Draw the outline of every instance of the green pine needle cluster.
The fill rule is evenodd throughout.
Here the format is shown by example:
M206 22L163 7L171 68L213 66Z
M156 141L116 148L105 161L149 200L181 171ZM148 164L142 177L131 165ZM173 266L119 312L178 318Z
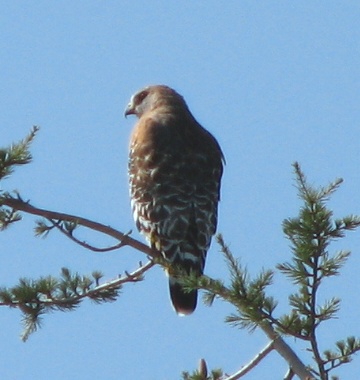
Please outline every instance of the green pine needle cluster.
M1 206L0 211L0 231L3 231L13 223L18 221L21 220L21 216L19 212L18 212L13 209L6 208ZM1 198L0 200L0 207L1 205Z
M76 309L84 298L89 298L96 303L111 302L117 299L121 285L117 285L105 287L98 284L103 275L98 271L93 272L91 276L86 276L76 273L72 273L68 268L62 268L61 277L57 278L50 276L40 278L36 280L21 278L16 286L9 288L0 288L0 304L3 306L16 307L20 309L23 315L24 331L21 338L25 341L31 333L35 331L41 326L41 315L54 311L71 311Z
M30 152L30 146L36 135L40 127L34 126L29 133L24 139L5 148L0 148L0 181L10 176L14 171L16 166L23 165L30 163L32 159L32 156ZM21 220L20 214L15 210L1 207L1 197L8 197L10 193L3 191L0 186L0 231L5 230L8 226L17 221Z
M325 364L329 365L330 368L336 368L342 364L350 362L354 353L359 351L360 343L360 339L351 336L344 340L335 342L335 350L325 350L324 353L325 360Z
M246 268L243 268L238 260L234 258L228 247L225 243L221 234L218 234L217 240L223 254L229 270L230 276L230 284L227 289L226 299L236 307L237 311L224 319L229 323L242 328L246 328L251 331L255 329L263 320L271 318L273 312L277 306L277 302L271 297L266 295L265 290L268 286L272 284L274 271L268 270L263 270L253 279L251 279Z
M0 148L0 180L7 177L13 173L15 166L27 164L32 161L32 156L29 149L31 143L35 137L40 127L34 126L26 138L6 148Z

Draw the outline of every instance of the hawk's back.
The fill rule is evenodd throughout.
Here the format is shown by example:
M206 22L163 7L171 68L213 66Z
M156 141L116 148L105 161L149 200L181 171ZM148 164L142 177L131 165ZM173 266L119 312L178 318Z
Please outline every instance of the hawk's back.
M181 96L174 91L164 86L148 87L149 92L141 102L149 96L147 109L139 115L139 120L133 131L130 144L129 169L130 189L132 208L137 227L147 238L152 246L161 251L171 264L169 269L170 285L170 292L173 304L178 313L189 314L196 308L197 291L185 293L176 279L176 269L201 275L204 268L206 254L217 225L217 209L219 197L223 155L215 138L198 123L191 114Z

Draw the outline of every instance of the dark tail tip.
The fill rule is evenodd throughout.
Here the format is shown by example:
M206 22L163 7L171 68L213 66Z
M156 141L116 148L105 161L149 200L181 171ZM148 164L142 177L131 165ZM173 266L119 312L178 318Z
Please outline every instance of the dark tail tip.
M188 315L192 313L195 309L197 304L197 290L189 292L185 292L182 287L175 279L170 277L169 280L169 287L171 300L177 314L182 315Z

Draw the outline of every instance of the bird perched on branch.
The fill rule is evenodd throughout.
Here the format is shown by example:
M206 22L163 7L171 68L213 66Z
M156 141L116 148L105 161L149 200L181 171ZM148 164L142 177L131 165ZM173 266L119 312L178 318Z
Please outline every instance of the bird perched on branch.
M193 273L198 276L203 274L206 255L212 238L216 230L218 202L220 198L220 184L223 168L224 156L216 139L196 121L182 96L172 89L163 85L155 85L144 88L133 95L125 111L125 116L133 114L139 118L133 130L130 141L129 172L130 190L132 210L136 225L140 232L144 234L152 247L158 249L169 262L168 274L171 300L175 309L178 314L186 315L195 311L197 300L197 291L185 292L177 280L179 269L187 273Z

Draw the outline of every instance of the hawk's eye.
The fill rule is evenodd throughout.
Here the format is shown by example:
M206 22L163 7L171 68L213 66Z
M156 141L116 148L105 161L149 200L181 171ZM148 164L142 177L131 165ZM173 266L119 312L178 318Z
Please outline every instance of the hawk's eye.
M140 103L145 99L148 94L148 92L147 91L143 91L139 93L137 97L138 103Z

